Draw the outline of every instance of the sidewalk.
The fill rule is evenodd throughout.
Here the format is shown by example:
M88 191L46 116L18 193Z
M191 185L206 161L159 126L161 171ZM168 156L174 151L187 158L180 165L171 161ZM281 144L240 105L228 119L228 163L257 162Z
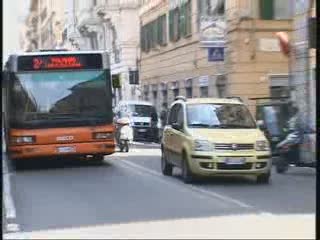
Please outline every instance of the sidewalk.
M160 221L140 222L129 223L110 225L105 225L55 230L48 230L32 232L24 232L23 235L29 239L120 239L191 239L256 239L260 238L267 239L315 239L315 214L295 215L276 215L265 213L258 214L236 215L230 216L221 216L201 218L185 219L173 219Z

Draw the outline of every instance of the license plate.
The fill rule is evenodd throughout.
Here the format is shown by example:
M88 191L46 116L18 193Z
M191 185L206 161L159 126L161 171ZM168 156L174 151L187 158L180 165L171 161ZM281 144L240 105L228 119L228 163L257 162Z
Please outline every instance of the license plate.
M67 146L69 147L58 147L58 152L61 153L65 153L76 152L76 148L75 147L71 147Z
M145 129L139 129L138 132L147 132L147 130Z
M225 164L232 165L240 165L245 163L245 158L225 158Z

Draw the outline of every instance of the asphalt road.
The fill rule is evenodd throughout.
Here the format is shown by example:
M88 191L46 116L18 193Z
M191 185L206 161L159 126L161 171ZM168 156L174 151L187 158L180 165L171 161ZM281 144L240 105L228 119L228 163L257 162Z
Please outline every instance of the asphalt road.
M47 161L32 161L24 164L23 168L11 174L11 192L16 214L15 224L19 226L19 234L23 234L29 238L43 237L64 238L69 230L70 238L99 238L96 234L101 234L101 238L120 237L154 237L167 237L162 233L167 233L171 237L182 237L191 236L189 232L194 233L193 237L207 237L201 234L209 233L210 238L219 237L228 237L233 232L237 238L250 229L254 228L252 239L271 231L274 235L262 235L262 237L290 237L293 231L293 237L302 238L314 236L314 227L316 175L314 169L300 168L291 168L287 174L281 175L273 172L271 184L267 185L257 185L254 180L249 177L237 178L225 178L221 177L203 180L191 185L186 185L181 182L179 169L175 169L173 178L162 176L160 169L160 151L157 145L142 145L134 148L128 153L117 153L111 156L107 156L103 164L97 165L86 162L70 161L63 159L55 162ZM238 226L238 230L229 231L233 224ZM228 226L228 217L233 220ZM213 229L212 224L221 227ZM281 222L287 229L281 227ZM59 231L67 231L59 234Z

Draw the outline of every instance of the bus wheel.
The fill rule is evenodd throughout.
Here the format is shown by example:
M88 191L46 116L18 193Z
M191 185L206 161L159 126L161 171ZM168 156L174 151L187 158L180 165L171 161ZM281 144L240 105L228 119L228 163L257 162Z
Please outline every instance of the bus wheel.
M104 155L94 155L92 159L93 162L99 164L101 164L102 163L104 159Z

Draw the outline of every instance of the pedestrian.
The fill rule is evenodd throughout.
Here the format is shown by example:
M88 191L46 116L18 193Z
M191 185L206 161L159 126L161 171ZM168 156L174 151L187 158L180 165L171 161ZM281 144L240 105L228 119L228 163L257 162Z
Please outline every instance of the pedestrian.
M163 103L162 106L162 110L160 114L160 117L162 129L166 124L167 116L168 109L167 108L167 103Z
M151 124L152 136L152 140L155 142L159 141L158 140L158 115L156 111L154 109L151 113Z

